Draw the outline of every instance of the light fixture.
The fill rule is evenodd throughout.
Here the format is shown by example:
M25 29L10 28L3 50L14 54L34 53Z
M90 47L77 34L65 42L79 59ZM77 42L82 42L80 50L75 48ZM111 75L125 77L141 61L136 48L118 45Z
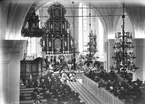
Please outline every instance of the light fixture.
M88 54L86 54L86 56L88 63L94 62L93 61L95 58L95 56L94 56L97 51L97 47L96 49L97 46L96 37L97 39L96 34L93 34L93 30L91 30L91 5L89 2L89 33L90 31L89 36L89 41L87 45L88 46L87 50ZM96 58L98 58L97 56Z
M133 54L133 48L134 48L133 44L133 40L132 37L133 39L132 33L128 32L125 32L125 16L124 12L125 4L123 4L123 13L122 18L123 22L122 27L122 32L117 32L115 35L115 43L113 49L114 47L115 53L113 57L112 57L115 61L114 66L111 66L111 69L115 70L119 73L124 72L131 73L129 72L134 72L139 68L135 66L134 62L135 56Z

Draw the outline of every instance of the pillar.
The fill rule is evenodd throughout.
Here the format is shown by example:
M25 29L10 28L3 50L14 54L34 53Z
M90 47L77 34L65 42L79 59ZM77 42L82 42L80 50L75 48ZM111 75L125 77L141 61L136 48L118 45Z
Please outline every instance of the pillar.
M110 71L110 66L112 66L114 62L114 60L110 57L114 56L114 48L113 50L114 43L114 39L109 39L107 42L107 71Z
M19 104L19 100L20 86L20 60L22 60L24 53L23 55L24 50L24 46L26 46L23 44L27 42L24 40L3 40L1 45L0 47L2 54L1 53L2 57L2 68L1 72L2 72L0 76L2 76L2 80L0 84L1 86L2 84L2 97L1 101L2 103L0 104Z
M136 56L135 63L136 66L140 68L135 72L134 72L133 76L133 80L136 80L138 78L143 81L145 81L145 63L144 65L145 59L145 53L144 55L145 49L145 39L135 39L134 42L135 40L134 44L134 48L135 46L134 51L134 55Z

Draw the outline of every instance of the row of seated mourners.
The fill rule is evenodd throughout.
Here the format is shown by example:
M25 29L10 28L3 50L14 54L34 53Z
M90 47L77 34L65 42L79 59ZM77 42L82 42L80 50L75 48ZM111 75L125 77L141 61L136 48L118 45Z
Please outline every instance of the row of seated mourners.
M74 92L67 84L62 82L59 77L53 77L49 76L48 79L49 80L45 80L44 78L45 82L43 88L41 89L44 89L40 91L43 92L43 96L46 100L47 98L49 102L50 99L52 99L58 102L58 104L61 103L59 104L63 104L63 102L67 102L69 104L83 104L84 102L83 103L79 97L79 93ZM35 100L36 98L36 100L39 98L37 98L39 94L39 91L34 89L34 92L32 94ZM36 94L34 93L37 92Z
M73 70L73 65L70 69L69 66L68 62L64 61L61 61L61 63L57 62L59 63L54 64L54 62L47 62L47 66L46 67L45 66L46 70L51 70L53 72L59 72L59 75L60 73L63 77L64 75L64 74L61 73L64 72L68 75L66 75L64 76L67 76L67 79L74 80L74 73L72 73L76 70ZM30 78L31 75L27 75L27 77L23 79L21 79L21 83L19 84L22 84L26 86L26 88L33 88L39 85L40 87L41 85L42 82L43 84L43 80L44 80L42 76L43 76L43 75L40 77L41 76L37 77Z
M98 87L102 87L104 88L120 99L124 100L126 102L132 102L139 99L141 97L142 93L143 86L143 82L138 79L136 81L132 81L132 80L129 75L129 74L125 72L126 73L120 73L120 75L119 75L114 71L106 72L106 70L102 69L101 70L97 71L99 70L90 70L89 72L85 73L85 75L94 81L98 83ZM123 78L121 77L123 74Z
M26 88L42 87L44 86L44 77L43 76L41 77L37 77L37 79L29 79L28 78L27 83L21 82L21 85L25 85ZM62 70L59 74L59 76L60 80L64 82L65 81L76 81L75 75L77 74L73 71L74 70L70 71ZM52 71L51 73L53 75L54 75Z
M56 76L51 72L47 71L49 72L41 78L41 82L37 82L37 83L33 92L32 93L32 98L34 99L34 103L38 102L42 103L41 98L47 99L47 103L48 102L51 100L59 102L57 103L59 104L63 104L64 102L68 104L84 104L79 97L79 93L77 93L70 88L66 83L67 78L69 78L69 76L70 75L66 76L68 73L63 72L62 70L62 74L61 72L58 76ZM64 75L63 75L64 73L66 74ZM61 77L66 77L64 78ZM71 81L72 81L72 80L68 80ZM70 78L71 79L71 76Z

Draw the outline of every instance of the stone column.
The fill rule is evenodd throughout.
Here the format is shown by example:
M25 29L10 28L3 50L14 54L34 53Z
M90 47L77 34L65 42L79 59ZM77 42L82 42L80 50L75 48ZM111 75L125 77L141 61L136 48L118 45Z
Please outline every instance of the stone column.
M112 66L114 62L114 60L110 57L114 56L114 48L113 50L114 43L114 39L110 39L106 42L108 42L107 45L108 49L107 47L107 58L108 66L107 71L110 71L110 66Z
M24 40L3 40L1 46L0 46L2 53L2 71L1 75L2 77L2 81L0 85L2 85L2 100L1 98L2 103L0 104L19 104L19 100L20 86L20 60L24 59L23 58L24 47L24 43L26 43L26 41Z

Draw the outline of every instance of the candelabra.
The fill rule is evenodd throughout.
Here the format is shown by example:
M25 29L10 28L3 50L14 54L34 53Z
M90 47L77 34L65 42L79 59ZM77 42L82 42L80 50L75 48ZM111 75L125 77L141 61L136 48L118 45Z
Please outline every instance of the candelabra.
M88 45L88 54L86 55L87 57L87 61L90 62L93 60L94 56L94 55L97 51L96 46L97 45L96 42L96 34L95 36L92 32L92 30L89 35L89 41L87 45Z
M115 36L116 40L115 38L115 43L113 49L114 47L115 52L113 57L112 57L115 61L114 60L114 65L110 68L115 70L118 72L116 73L124 72L131 73L129 72L134 72L139 68L135 66L134 59L136 58L133 54L133 48L134 48L133 44L133 40L132 37L133 39L132 33L128 32L125 32L124 27L125 29L125 23L124 18L125 20L124 9L124 4L123 7L123 13L122 18L123 22L122 29L122 33L120 32L116 33Z
M88 46L87 50L88 54L86 54L87 62L89 63L93 61L94 58L95 60L95 57L94 56L97 51L96 45L97 46L96 38L96 34L93 34L93 31L91 29L91 4L89 4L89 32L90 30L89 37L89 41L87 45Z

